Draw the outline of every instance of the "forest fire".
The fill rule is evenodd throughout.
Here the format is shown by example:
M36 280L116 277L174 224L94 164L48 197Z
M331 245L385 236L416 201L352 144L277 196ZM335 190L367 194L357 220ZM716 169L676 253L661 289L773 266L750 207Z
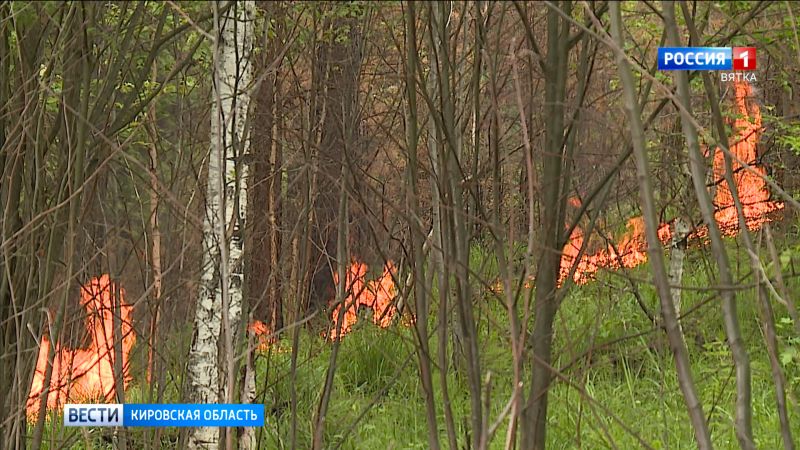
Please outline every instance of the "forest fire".
M602 268L614 269L635 267L647 260L643 218L636 217L628 221L626 233L619 239L619 244L608 243L607 247L590 254L584 254L578 262L573 277L575 284L586 284ZM751 100L752 88L748 82L735 82L736 118L733 123L737 140L731 139L730 150L739 159L754 167L758 159L756 152L762 129L760 107ZM755 230L770 220L768 214L784 208L783 202L770 201L765 181L759 176L743 168L735 159L732 163L735 183L742 206L748 229ZM724 154L718 149L714 156L713 172L715 176L715 218L724 234L733 236L739 230L737 214L732 194L725 180ZM584 232L576 226L563 250L560 269L560 283L567 278L584 242ZM658 236L662 243L668 243L672 236L669 223L661 223L658 230ZM708 234L704 226L690 234L690 239L703 238ZM574 206L580 206L580 201L572 197L569 202ZM757 172L764 175L763 168L753 167Z
M253 320L248 326L248 331L258 340L257 348L262 351L266 351L269 347L270 341L270 337L271 333L267 325L263 322L259 320Z
M119 295L123 378L125 386L130 380L128 357L137 337L132 326L132 313L133 307L124 301L124 291L111 281L107 274L92 279L81 288L81 304L86 310L86 328L90 335L90 342L87 348L70 349L56 344L50 387L47 397L47 410L59 409L63 403L79 401L112 400L117 392L114 373L114 344L118 341L114 333L115 294ZM50 337L43 335L39 349L35 373L28 399L26 408L29 419L35 418L38 414L51 342Z
M626 233L620 239L619 244L609 243L606 248L589 255L584 254L578 263L574 273L573 280L578 284L586 284L602 268L614 269L635 267L647 260L644 224L643 218L639 216L633 218L628 221ZM568 276L573 264L579 253L584 241L583 231L577 226L571 236L570 242L563 248L559 279L561 283ZM669 224L661 224L658 230L658 235L662 242L669 241L671 234Z
M756 103L749 100L752 95L752 86L746 82L736 82L735 86L737 115L732 128L738 132L738 139L730 142L730 151L761 175L765 174L764 168L754 166L757 160L756 152L762 129L762 119L760 109ZM766 214L782 209L785 205L781 202L770 201L765 182L760 176L746 170L738 161L731 161L735 183L742 206L748 229L757 230L767 219ZM732 194L724 178L725 169L723 151L717 150L714 155L714 172L717 176L715 182L716 187L715 204L716 211L715 217L725 235L733 235L738 231L739 225Z
M332 329L329 335L330 339L335 339L351 331L352 327L358 320L360 307L372 309L372 322L383 328L388 327L397 311L394 302L396 290L392 276L395 270L391 262L386 264L382 275L377 280L365 281L368 268L366 264L354 261L347 270L345 282L345 297L344 302L336 307L331 314L332 322ZM337 323L343 305L345 309L341 324ZM334 272L334 284L339 285L339 275Z

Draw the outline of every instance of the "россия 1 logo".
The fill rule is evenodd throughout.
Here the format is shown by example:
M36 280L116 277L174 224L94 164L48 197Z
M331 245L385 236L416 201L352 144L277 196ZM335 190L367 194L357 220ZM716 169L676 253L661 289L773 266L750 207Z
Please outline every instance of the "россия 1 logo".
M753 72L757 67L756 47L659 47L658 52L658 70L704 70L727 71L746 71L742 72L721 73L721 81L732 81L736 79L744 79L748 81L755 81L755 76Z

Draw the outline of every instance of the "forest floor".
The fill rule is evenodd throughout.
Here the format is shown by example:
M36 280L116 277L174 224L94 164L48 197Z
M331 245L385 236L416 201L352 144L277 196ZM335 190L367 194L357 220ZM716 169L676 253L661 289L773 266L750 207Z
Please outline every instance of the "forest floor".
M631 293L634 285L647 308L657 315L658 298L649 280L649 266L644 264L626 273L637 282L631 283L622 272L603 272L592 282L572 288L561 306L555 327L555 366L564 370L551 391L549 404L548 449L648 448L691 449L696 447L665 336L655 329ZM384 329L362 320L341 340L334 385L324 437L330 448L355 449L427 449L425 403L419 380L411 328L398 323ZM300 329L296 376L291 375L291 333L258 356L258 396L267 407L266 425L259 436L262 449L291 448L293 422L297 448L310 448L313 423L333 344L312 327ZM710 265L702 248L688 252L683 285L699 288L683 290L683 326L697 386L716 448L738 448L733 428L734 380L731 357L727 347L717 295L708 289ZM782 448L773 381L754 289L738 291L739 318L752 366L752 400L754 433L757 448L772 449ZM482 373L492 372L490 424L494 422L509 401L513 377L506 309L489 289L480 289L479 327ZM788 388L790 423L800 423L800 341L784 307L773 300L781 359ZM451 366L446 372L450 402L460 448L469 440L469 390L463 378ZM58 425L46 427L48 436L71 447L110 447L109 432L94 430L67 431ZM497 278L492 256L474 248L472 269L490 279ZM147 402L149 385L138 375L126 395L129 402ZM182 379L180 365L169 372L164 402L175 401ZM731 238L728 248L739 278L750 271L742 251ZM160 440L164 449L177 446L178 429L162 429ZM503 449L508 420L500 423L489 448ZM177 363L187 344L185 337L175 336L176 345L166 348ZM437 405L443 405L439 367L433 373ZM129 430L129 438L136 442L154 430ZM441 439L446 439L444 410L439 410L438 419ZM790 292L800 292L800 280L790 276L787 281ZM292 389L296 391L297 408L294 414L291 407ZM438 347L435 333L429 342L433 352Z

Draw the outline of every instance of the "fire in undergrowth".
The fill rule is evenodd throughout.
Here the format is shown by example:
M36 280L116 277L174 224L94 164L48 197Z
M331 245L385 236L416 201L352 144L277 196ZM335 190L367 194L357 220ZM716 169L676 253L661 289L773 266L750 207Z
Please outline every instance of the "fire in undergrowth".
M729 146L731 152L740 160L751 166L756 173L751 172L736 160L731 160L733 176L746 221L747 229L756 230L767 220L766 214L785 208L783 202L770 201L766 183L763 178L766 170L755 165L757 161L757 147L762 131L762 119L759 106L752 99L752 86L747 82L735 82L736 117L732 124L737 134L736 139L730 139ZM725 235L733 235L739 230L739 224L732 194L725 179L724 153L718 148L714 155L714 168L716 192L715 199L715 217Z
M124 290L110 280L108 274L91 279L87 284L81 287L81 305L86 309L86 328L90 336L89 343L86 348L71 349L56 343L50 386L47 396L47 410L59 410L64 403L101 400L110 401L115 397L117 388L114 373L115 351L114 346L117 341L121 343L123 385L127 386L130 380L128 357L137 337L132 326L132 314L133 306L124 302ZM29 418L34 418L38 415L41 394L43 393L45 373L48 363L48 354L52 343L49 335L43 335L40 343L35 373L27 401L26 411ZM119 310L121 339L114 334L114 311ZM119 300L119 306L115 308L116 296Z
M626 227L626 231L617 243L609 242L606 247L591 254L584 254L579 260L573 276L575 284L584 284L592 279L597 272L602 268L614 269L635 267L647 260L645 231L643 218L639 216L629 220ZM562 254L559 279L561 283L568 276L584 242L584 232L577 226L572 233L569 242L565 245ZM658 231L659 239L663 242L669 241L671 234L669 224L660 224Z
M259 320L253 320L248 326L249 333L254 337L257 342L255 345L258 350L265 351L269 348L270 341L274 339L271 332L266 324Z
M329 335L329 339L335 339L351 331L359 317L359 309L363 307L372 310L372 322L383 328L388 327L397 311L394 302L397 290L393 280L395 269L391 262L386 263L382 274L378 279L367 281L366 277L368 268L366 264L355 261L348 267L345 278L345 298L342 304L338 305L331 314L332 324L332 329ZM334 284L338 286L340 280L338 273L334 273ZM337 324L341 312L343 321ZM340 308L345 307L343 314Z
M748 229L756 230L770 220L769 214L784 208L783 202L770 200L766 184L762 177L765 173L764 169L757 166L757 147L762 131L762 120L759 106L752 98L752 87L747 81L736 81L735 86L736 117L732 124L734 133L729 140L729 150L737 157L732 159L733 176ZM586 284L602 268L614 269L635 267L647 260L643 217L636 217L629 220L626 231L616 244L610 243L605 247L592 253L582 255L574 272L573 279L576 284ZM716 192L714 196L715 218L723 234L730 236L738 233L739 225L732 194L725 179L724 153L718 148L714 155L713 172ZM559 283L567 278L577 258L585 237L583 230L576 226L562 252ZM658 229L658 236L662 243L668 243L671 239L670 223L661 223ZM707 229L701 226L688 237L694 239L707 237ZM573 206L580 206L580 200L571 197L570 202ZM752 167L752 171L745 168L737 159Z

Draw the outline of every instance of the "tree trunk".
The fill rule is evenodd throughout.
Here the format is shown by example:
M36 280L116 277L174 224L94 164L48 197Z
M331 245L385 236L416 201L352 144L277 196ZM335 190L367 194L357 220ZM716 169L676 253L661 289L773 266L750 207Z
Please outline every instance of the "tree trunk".
M531 389L522 416L524 427L522 434L522 449L544 450L546 443L546 425L549 389L552 376L550 364L552 359L553 324L557 310L556 293L561 256L564 215L566 196L561 192L564 181L562 175L564 164L564 111L570 22L559 15L555 8L559 8L567 16L571 15L571 1L566 1L549 8L547 14L547 34L548 38L545 77L545 144L541 175L541 236L538 240L541 246L535 282L534 319L534 329L531 336L532 352Z
M334 336L341 336L342 321L347 307L345 303L349 294L345 281L349 265L348 248L347 244L348 238L348 215L347 164L342 164L340 196L339 205L337 231L337 256L336 267L339 283L336 283L336 304L340 306ZM317 450L322 450L325 444L324 439L328 408L334 385L334 378L341 339L337 337L334 341L326 372L325 382L321 394L314 421L312 449Z
M267 35L267 28L265 24L262 39L263 56L259 57L258 66L259 75L262 79L255 94L253 116L251 127L252 138L253 172L251 193L252 205L249 216L252 220L251 231L248 241L248 253L250 263L248 269L248 299L255 319L264 321L271 333L279 330L283 325L283 308L280 287L283 274L279 265L281 244L279 229L281 218L280 196L282 163L281 146L275 137L276 127L276 92L277 76L275 72L265 73L276 56L275 38L270 39ZM272 17L276 12L278 4L261 1L257 4L266 16Z
M660 241L657 234L658 222L652 188L645 137L638 104L634 79L624 52L624 42L620 4L611 2L611 29L615 44L616 59L623 89L625 109L630 125L632 145L636 164L640 195L642 203L649 260L660 301L663 323L675 361L678 374L678 379L694 429L695 436L699 449L711 449L712 445L708 428L701 403L694 383L685 343L680 332L670 290Z
M361 166L362 151L360 97L359 87L362 61L362 38L360 15L348 14L323 21L324 36L315 64L319 64L322 78L321 85L323 90L321 111L313 125L319 127L318 158L312 163L320 189L314 191L314 255L312 260L314 265L312 302L316 306L325 306L336 296L331 268L339 258L337 254L338 218L338 192L334 189L327 189L329 185L341 182L341 164L346 164L354 168ZM370 247L363 238L362 222L365 216L349 203L350 225L348 249L355 259L361 256ZM346 4L330 3L330 8L348 8ZM351 176L357 178L359 174L354 171Z
M713 254L719 270L719 280L722 286L733 286L733 281L729 261L719 227L714 216L714 207L706 185L706 171L705 160L700 150L697 130L694 124L691 105L691 93L687 74L683 71L677 71L676 76L681 122L689 153L689 160L694 189L702 216L707 227ZM738 321L735 292L729 289L720 289L720 295L722 299L723 320L729 346L733 358L736 375L736 392L735 425L737 438L742 449L754 448L752 431L751 380L749 357L745 348ZM663 16L669 45L680 46L680 39L674 16L674 4L670 1L664 1Z
M246 209L247 166L246 161L249 143L245 121L248 110L251 66L249 58L252 45L252 21L254 5L252 1L238 1L226 8L228 2L214 3L214 26L217 39L214 44L214 82L210 150L209 154L206 208L203 237L203 263L195 319L195 335L192 345L188 370L193 400L198 403L232 402L235 370L235 334L241 320L243 275L242 261L244 221ZM216 448L219 444L219 429L210 427L192 429L189 439L189 448ZM232 432L226 433L226 447L232 447ZM222 336L222 355L218 350ZM220 378L219 366L224 368Z
M438 344L439 383L442 394L445 426L448 438L448 443L451 448L457 447L457 434L449 394L447 375L451 363L449 359L449 300L449 276L445 266L444 243L442 225L443 220L442 195L443 186L441 156L444 144L441 128L437 123L437 114L441 114L441 102L439 86L441 77L438 60L431 58L426 88L426 94L434 107L428 105L429 123L427 146L430 167L429 184L431 192L431 220L432 224L431 247L431 277L436 281L439 300L438 311L437 340ZM435 17L443 15L439 9L443 4L427 4L428 24L426 35L431 54L436 54L441 58L438 51L443 45L440 41L440 35L434 24ZM448 20L442 24L446 32Z
M466 376L469 388L471 432L467 434L467 441L476 446L481 442L482 418L482 389L477 336L469 278L469 239L464 211L464 188L462 168L462 129L459 125L456 114L456 102L451 71L456 59L451 53L451 30L449 24L454 16L448 5L437 3L431 5L429 19L429 40L432 54L437 56L431 59L431 83L433 90L428 96L432 130L437 138L436 145L431 148L438 154L431 154L439 205L439 242L443 265L439 274L440 316L440 359L446 355L448 325L451 315L448 304L453 301L453 353L457 369ZM442 388L449 439L453 445L454 434L452 418L447 417L448 411L446 385L446 365L445 361L441 368Z
M671 286L671 293L672 301L677 317L680 317L682 292L682 287L681 287L686 249L687 245L687 238L690 230L688 223L678 216L673 223L669 271L669 282ZM682 326L679 321L678 328L683 337L683 331Z
M157 346L158 329L159 330L162 284L161 253L161 236L158 218L159 195L158 164L158 152L156 144L158 140L157 118L155 103L150 109L149 137L152 141L149 146L148 152L149 158L150 198L149 211L150 218L151 258L151 268L153 288L150 304L151 318L148 355L147 377L151 384L150 394L152 399L152 388L156 384L152 382L156 367L155 350ZM153 80L157 79L157 65L153 64Z
M417 154L419 139L416 74L418 59L415 4L411 1L405 9L405 42L406 140L407 163L406 168L406 204L411 246L411 259L408 264L413 267L414 299L413 305L414 323L417 339L417 356L420 376L426 408L426 419L428 427L428 446L432 450L440 449L429 345L428 319L430 311L429 299L426 290L429 286L425 275L423 242L426 235L415 219L421 217L419 201L418 176L418 161Z

